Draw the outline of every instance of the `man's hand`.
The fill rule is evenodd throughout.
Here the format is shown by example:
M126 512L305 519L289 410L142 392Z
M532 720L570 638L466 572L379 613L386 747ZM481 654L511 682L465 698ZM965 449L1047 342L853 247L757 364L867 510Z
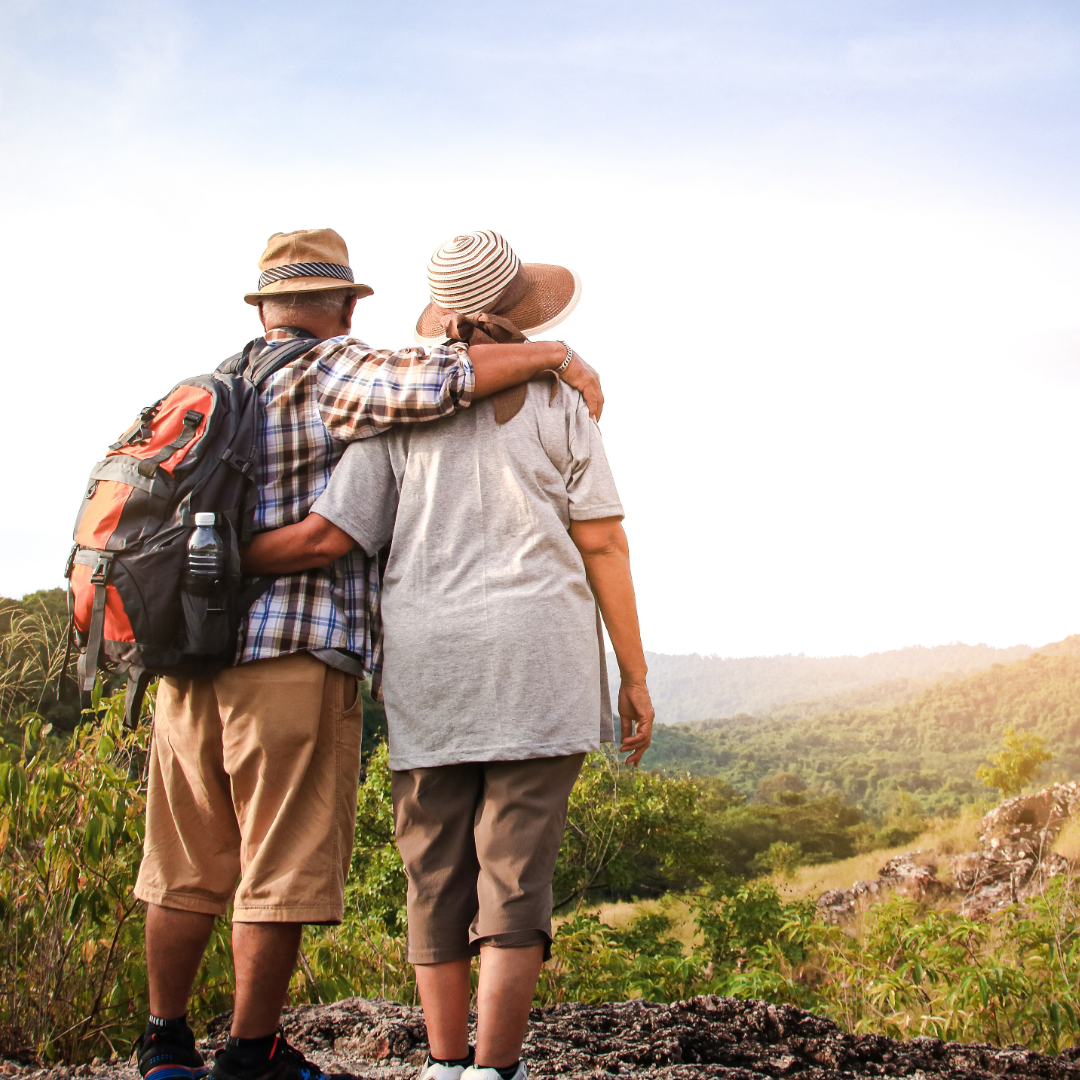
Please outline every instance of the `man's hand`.
M604 397L597 372L588 365L575 350L572 361L560 377L571 386L579 390L582 394L588 407L590 415L594 420L599 421L604 403Z
M620 686L618 698L618 709L621 725L621 740L620 751L629 753L629 757L625 760L625 764L635 767L639 765L642 756L651 743L651 731L655 714L648 689L644 682L636 683L623 682Z

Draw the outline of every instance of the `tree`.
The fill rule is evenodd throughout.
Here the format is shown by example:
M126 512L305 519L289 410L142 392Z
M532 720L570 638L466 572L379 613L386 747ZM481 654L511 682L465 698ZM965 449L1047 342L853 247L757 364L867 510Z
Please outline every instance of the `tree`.
M774 841L766 851L757 853L751 863L766 873L775 873L787 877L792 877L795 869L801 862L803 855L801 844L797 842L791 843L784 841Z
M1039 776L1042 764L1051 760L1052 756L1046 748L1046 740L1042 737L1026 731L1016 732L1012 727L1004 729L1003 750L991 758L993 765L981 765L976 772L977 778L987 787L999 789L1003 797L1015 796L1030 782Z

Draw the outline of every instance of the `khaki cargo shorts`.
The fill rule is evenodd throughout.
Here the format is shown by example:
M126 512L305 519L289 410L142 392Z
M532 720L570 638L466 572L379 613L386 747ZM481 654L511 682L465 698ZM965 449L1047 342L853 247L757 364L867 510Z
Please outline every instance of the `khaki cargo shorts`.
M545 960L550 958L553 872L565 829L569 796L585 759L579 754L519 761L479 762L393 772L392 785L396 837L407 875L408 961L415 964L441 963L476 955L482 946L516 947L543 944Z
M357 678L334 669L305 652L246 663L199 680L162 678L158 689L151 754L144 854L134 894L140 899L158 906L221 916L233 899L233 921L335 923L343 917L344 887L351 856L360 765L362 709Z

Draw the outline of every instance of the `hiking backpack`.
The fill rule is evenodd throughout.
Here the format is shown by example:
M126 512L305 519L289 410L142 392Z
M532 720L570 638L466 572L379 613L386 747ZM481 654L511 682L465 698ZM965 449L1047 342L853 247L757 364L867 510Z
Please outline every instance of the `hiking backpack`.
M252 342L209 374L182 380L165 396L147 408L94 467L75 523L74 544L66 568L70 615L67 646L79 647L78 678L84 708L88 708L98 670L127 674L125 721L135 727L148 682L155 676L199 677L234 664L241 621L253 602L272 584L274 578L243 579L240 570L240 545L250 539L257 496L255 481L261 408L260 385L282 367L307 353L320 339L305 336L266 350L263 338ZM188 575L187 545L195 527L195 513L215 512L216 528L225 549L224 576L208 584Z

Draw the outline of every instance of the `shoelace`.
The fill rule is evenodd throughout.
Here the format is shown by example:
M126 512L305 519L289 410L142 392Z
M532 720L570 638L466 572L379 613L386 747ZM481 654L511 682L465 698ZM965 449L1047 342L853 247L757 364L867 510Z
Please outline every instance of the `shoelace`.
M308 1062L302 1052L288 1044L284 1036L283 1032L279 1031L276 1035L269 1059L272 1062L276 1056L283 1056L297 1065L302 1080L326 1080L325 1075L321 1069L317 1069L312 1073L312 1063Z

